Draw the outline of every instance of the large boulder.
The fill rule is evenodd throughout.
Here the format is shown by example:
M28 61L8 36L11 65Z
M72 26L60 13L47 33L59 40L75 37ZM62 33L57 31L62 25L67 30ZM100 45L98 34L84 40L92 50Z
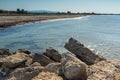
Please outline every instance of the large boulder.
M48 72L40 72L42 73L38 73L40 74L32 79L33 80L63 80L62 77L58 76L56 73Z
M52 72L59 74L59 70L61 69L61 63L55 62L56 63L51 63L49 64L45 67L47 71Z
M120 80L120 60L115 60L113 61L104 61L98 62L98 63L93 65L89 67L88 72L88 79L86 80Z
M43 54L47 56L48 56L48 57L56 62L60 62L61 58L61 54L56 50L50 47L51 48L46 49L46 53Z
M44 67L40 66L35 66L37 67L28 67L22 68L18 68L10 74L11 78L10 79L14 78L12 79L14 80L30 80L34 77L38 75L40 72L44 71Z
M68 43L66 43L64 47L69 51L74 54L81 60L86 63L86 64L91 65L100 61L105 60L103 57L97 55L89 49L87 48L82 44L73 38L70 38Z
M28 55L24 53L17 53L12 55L11 55L7 57L0 59L0 63L1 65L2 71L8 71L12 69L14 69L18 67L22 67L25 66L25 62L26 62L29 56L30 55Z
M46 56L42 54L37 54L36 52L33 56L33 62L38 62L43 66L45 66L54 61L51 60L51 59Z
M87 69L87 65L81 61L73 55L69 53L66 53L62 55L62 61L61 59L62 67L62 72L67 79L70 80L86 80L87 79L87 75L86 71Z

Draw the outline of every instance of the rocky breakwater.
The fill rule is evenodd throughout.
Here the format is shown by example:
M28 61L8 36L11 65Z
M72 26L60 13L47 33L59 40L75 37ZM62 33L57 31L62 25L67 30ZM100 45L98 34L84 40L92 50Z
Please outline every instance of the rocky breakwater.
M113 60L109 61L93 52L82 44L73 38L70 38L68 42L68 43L65 44L65 48L71 52L61 53L60 53L56 50L52 48L49 48L45 50L47 51L41 54L37 53L31 53L31 52L27 50L21 49L15 52L11 51L8 49L0 49L0 80L120 80L120 60Z

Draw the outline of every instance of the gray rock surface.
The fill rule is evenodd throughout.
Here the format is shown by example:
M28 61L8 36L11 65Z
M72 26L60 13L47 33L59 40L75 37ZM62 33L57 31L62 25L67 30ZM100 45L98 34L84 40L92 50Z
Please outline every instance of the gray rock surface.
M51 48L46 49L46 53L43 54L47 56L48 56L48 57L56 62L60 62L61 58L61 54L56 50L50 47Z
M52 72L59 74L59 71L61 67L61 63L55 62L57 63L51 63L49 64L45 67L47 71Z
M65 48L69 51L74 54L81 60L86 63L86 64L91 65L100 61L105 60L103 57L99 56L93 52L89 49L87 48L82 44L73 38L70 38L68 43L65 44Z
M38 62L43 66L45 66L52 62L53 62L50 58L42 54L34 54L33 58L33 62Z

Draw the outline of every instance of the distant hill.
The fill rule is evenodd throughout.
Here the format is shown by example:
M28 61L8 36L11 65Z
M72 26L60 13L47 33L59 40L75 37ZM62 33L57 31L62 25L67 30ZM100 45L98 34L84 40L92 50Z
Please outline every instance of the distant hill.
M27 12L32 13L58 13L58 11L54 11L46 10L32 10Z

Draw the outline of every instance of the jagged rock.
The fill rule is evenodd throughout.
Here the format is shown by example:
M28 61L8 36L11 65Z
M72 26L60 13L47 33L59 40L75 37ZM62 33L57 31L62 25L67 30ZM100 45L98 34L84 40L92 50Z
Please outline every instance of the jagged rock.
M33 58L33 62L38 62L43 66L45 66L52 62L54 62L46 56L41 54L34 54Z
M46 53L43 54L47 56L49 57L49 58L57 62L60 62L61 58L61 54L56 50L50 47L51 48L46 49Z
M1 68L4 68L1 70L6 71L10 71L8 70L13 69L17 67L24 66L25 66L25 62L26 62L29 56L30 55L28 55L24 53L16 53L18 54L14 54L9 56L5 58L0 59L0 61L1 65L2 63Z
M104 61L98 62L98 63L93 65L89 67L88 72L88 79L86 80L120 80L120 60L116 60L114 61Z
M67 79L70 80L86 80L87 78L87 72L86 74L87 65L74 56L69 53L64 53L66 54L62 54L62 61L61 59L62 67L62 72Z
M48 70L46 71L53 72L59 74L59 71L61 67L61 63L55 62L57 63L52 63L48 64L45 68Z
M10 80L11 78L12 80L12 78L16 80L30 80L34 77L38 75L38 74L44 70L44 67L40 66L35 66L37 67L33 67L19 68L17 69L10 74L11 76Z
M70 52L74 54L81 60L86 63L86 64L91 65L100 61L105 60L103 57L97 55L89 49L87 48L82 44L73 38L70 38L68 43L65 44L65 48L70 51Z
M33 80L63 80L62 77L61 77L54 73L50 72L40 72L42 73L38 73L40 74L32 79Z
M13 52L8 49L4 48L0 49L0 58L8 56L13 54Z

